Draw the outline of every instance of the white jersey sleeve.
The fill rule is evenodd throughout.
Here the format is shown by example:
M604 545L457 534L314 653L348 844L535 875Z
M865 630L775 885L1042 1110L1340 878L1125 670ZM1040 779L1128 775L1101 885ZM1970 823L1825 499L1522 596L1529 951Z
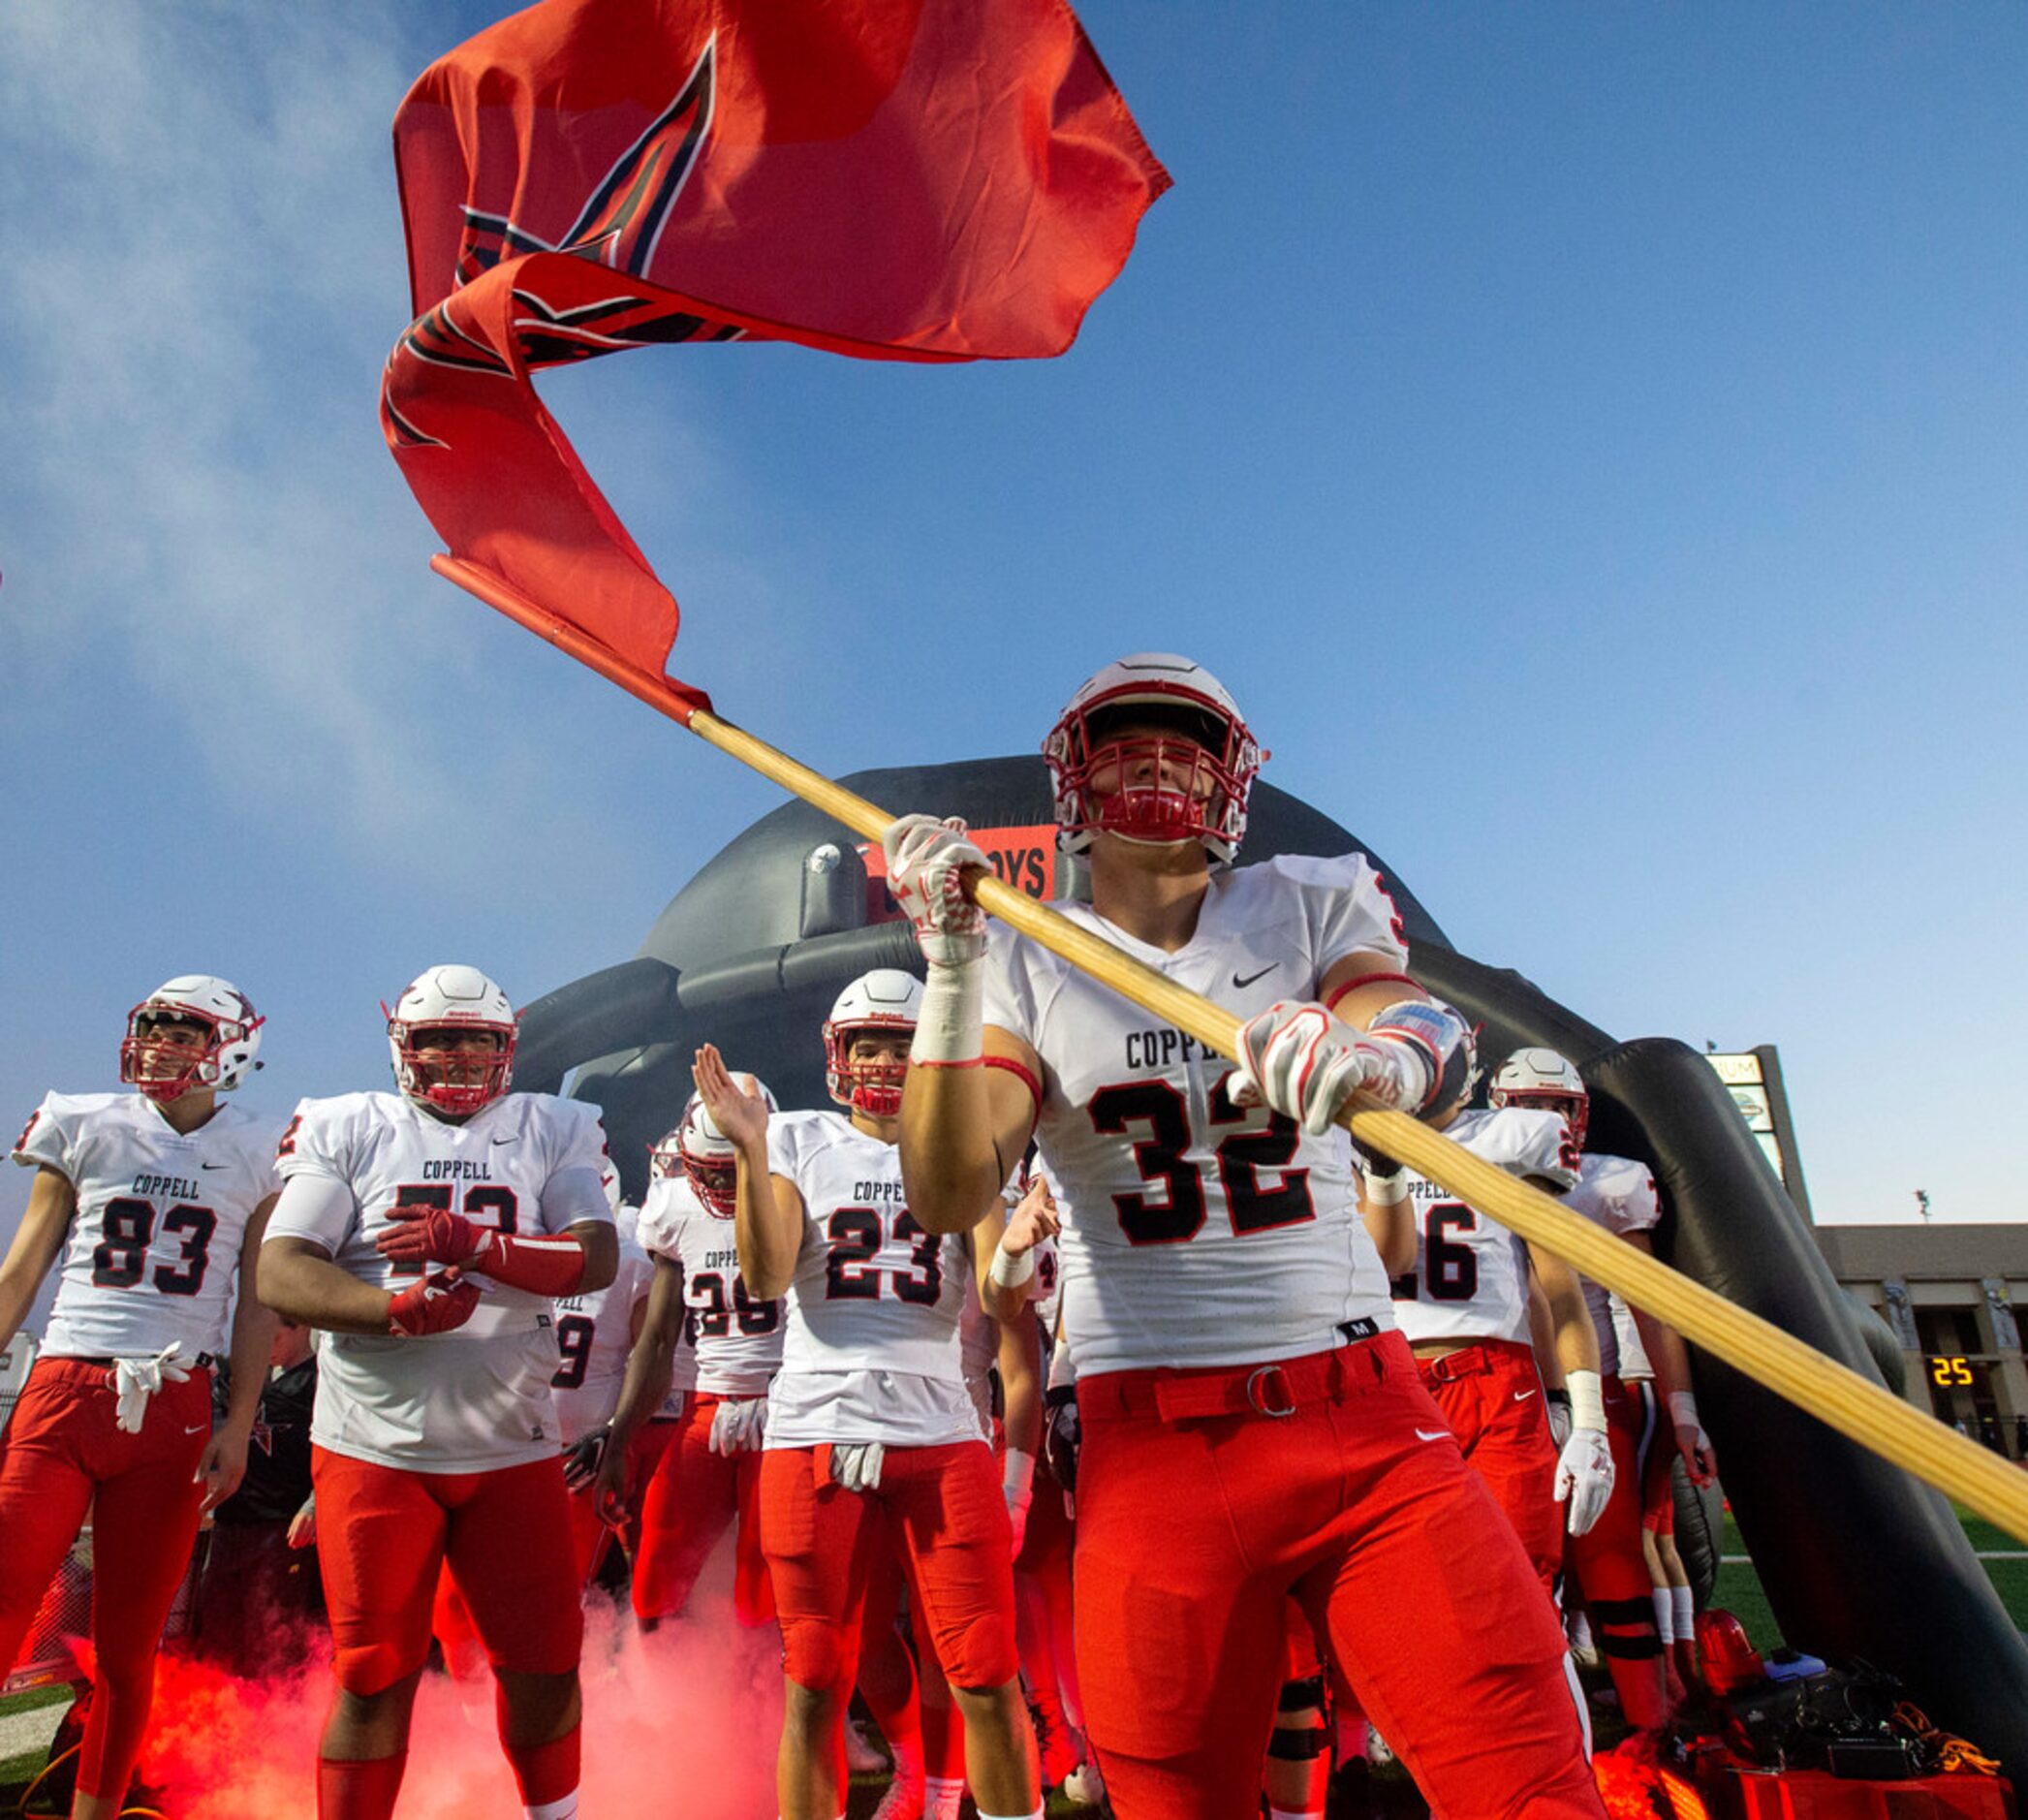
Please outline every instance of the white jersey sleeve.
M595 1108L547 1095L510 1093L459 1123L447 1123L397 1094L368 1093L304 1102L283 1142L282 1173L344 1183L352 1197L303 1196L296 1207L286 1187L267 1237L311 1239L347 1271L392 1294L416 1281L416 1273L391 1264L375 1247L398 1206L441 1208L508 1234L545 1233L594 1215L576 1191L559 1194L557 1184L586 1173L594 1183L604 1145ZM553 1455L560 1440L550 1383L560 1364L552 1301L479 1274L484 1299L466 1325L449 1333L419 1337L332 1334L323 1352L312 1439L334 1453L409 1469L448 1473L485 1471ZM597 1214L610 1218L601 1192Z
M989 931L983 1020L1029 1043L1044 1063L1037 1138L1063 1214L1064 1325L1080 1378L1112 1370L1266 1363L1328 1349L1394 1326L1384 1271L1356 1210L1347 1145L1337 1132L1315 1138L1270 1109L1236 1107L1226 1086L1231 1062L997 923ZM1079 903L1058 903L1057 910L1169 978L1247 1017L1282 999L1313 999L1332 963L1360 951L1386 970L1406 965L1407 950L1392 904L1369 861L1354 854L1336 859L1284 858L1213 875L1191 942L1171 954L1129 937Z
M1659 1222L1661 1211L1658 1192L1648 1167L1635 1160L1599 1153L1586 1153L1582 1158L1579 1179L1567 1197L1568 1204L1596 1224L1620 1237L1650 1230ZM1613 1320L1610 1292L1588 1278L1580 1278L1600 1349L1602 1371L1611 1375L1622 1368L1618 1333Z
M1529 1344L1529 1265L1525 1245L1505 1227L1412 1171L1404 1173L1414 1205L1418 1249L1414 1270L1390 1283L1397 1320L1411 1342L1494 1340ZM1541 1109L1513 1109L1466 1112L1453 1120L1444 1134L1478 1157L1519 1178L1543 1180L1561 1190L1576 1179L1576 1157L1561 1116Z
M803 1237L787 1302L782 1366L770 1394L765 1444L771 1448L879 1440L889 1446L925 1446L983 1438L964 1382L959 1325L972 1254L962 1236L929 1234L908 1213L897 1147L867 1136L839 1114L790 1112L769 1120L769 1169L795 1184L806 1209Z
M238 1294L239 1256L246 1228L259 1206L276 1190L273 1125L227 1102L192 1133L171 1127L154 1103L140 1094L50 1095L39 1107L13 1151L17 1164L53 1169L71 1183L78 1204L59 1261L55 1301L40 1350L49 1357L120 1357L158 1353L174 1344L186 1359L226 1354Z

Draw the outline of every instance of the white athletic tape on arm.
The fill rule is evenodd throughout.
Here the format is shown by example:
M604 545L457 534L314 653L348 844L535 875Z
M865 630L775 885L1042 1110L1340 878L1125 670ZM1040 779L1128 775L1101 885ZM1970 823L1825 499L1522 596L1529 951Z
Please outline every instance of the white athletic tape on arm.
M1410 1186L1406 1170L1388 1177L1379 1177L1369 1174L1363 1174L1363 1196L1369 1204L1380 1208L1396 1206L1410 1198Z
M1033 1247L1015 1257L1011 1257L997 1244L989 1266L989 1280L998 1286L1010 1289L1016 1288L1030 1280L1035 1271L1035 1255Z
M1673 1426L1701 1428L1697 1400L1694 1393L1683 1391L1669 1393L1668 1400Z
M932 1066L965 1066L983 1060L983 999L984 956L976 955L959 963L929 966L911 1053L914 1063Z
M1586 1429L1604 1433L1607 1428L1603 1404L1601 1376L1598 1372L1578 1367L1567 1372L1567 1385L1570 1395L1574 1429Z

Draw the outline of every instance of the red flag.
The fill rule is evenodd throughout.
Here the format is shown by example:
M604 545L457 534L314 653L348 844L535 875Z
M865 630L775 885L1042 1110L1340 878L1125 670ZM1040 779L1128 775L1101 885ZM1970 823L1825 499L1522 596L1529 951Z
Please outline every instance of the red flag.
M482 33L427 70L398 110L393 128L417 317L389 357L382 426L411 486L465 573L484 571L491 592L539 603L632 664L660 675L676 631L676 608L533 392L532 369L653 343L774 337L867 358L923 360L1050 356L1068 348L1089 304L1128 258L1140 215L1170 183L1064 0L547 0Z

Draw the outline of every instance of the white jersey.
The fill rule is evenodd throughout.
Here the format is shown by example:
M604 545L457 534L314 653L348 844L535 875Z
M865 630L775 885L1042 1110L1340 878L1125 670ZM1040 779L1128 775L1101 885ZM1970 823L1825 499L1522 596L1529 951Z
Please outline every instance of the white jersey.
M879 1440L890 1446L926 1446L984 1438L963 1376L959 1326L972 1255L963 1237L926 1233L910 1215L904 1198L898 1147L862 1134L841 1114L807 1112L775 1114L767 1128L770 1170L795 1184L806 1208L802 1242L789 1292L782 1366L770 1396L765 1443L770 1448Z
M1566 1198L1568 1205L1606 1230L1619 1236L1652 1229L1660 1219L1659 1196L1647 1166L1630 1159L1589 1152L1582 1157L1580 1178ZM1611 1314L1610 1292L1587 1278L1579 1278L1598 1339L1602 1373L1614 1374L1620 1369L1620 1349Z
M1411 1170L1404 1175L1413 1200L1418 1250L1414 1270L1390 1283L1398 1322L1411 1342L1497 1339L1529 1344L1529 1261L1523 1241L1506 1228ZM1563 1118L1547 1110L1515 1108L1463 1112L1443 1134L1475 1155L1519 1178L1546 1181L1561 1191L1576 1181L1577 1158Z
M47 1357L150 1356L176 1344L185 1359L227 1354L237 1293L239 1257L245 1229L258 1205L281 1186L274 1166L275 1124L222 1102L203 1126L186 1135L172 1129L154 1103L141 1094L48 1094L29 1122L12 1153L18 1164L50 1167L72 1183L78 1206L61 1258L55 1302L40 1349Z
M266 1239L298 1238L319 1244L342 1269L378 1287L397 1292L418 1280L375 1249L396 1205L425 1203L458 1211L477 1224L525 1236L558 1234L574 1223L612 1218L598 1178L606 1145L595 1106L543 1094L510 1093L458 1124L446 1123L393 1093L360 1093L303 1102L281 1143L281 1167L286 1184ZM388 1465L443 1473L485 1471L553 1456L560 1444L549 1384L560 1363L551 1300L480 1275L483 1299L464 1327L422 1337L331 1334L322 1351L311 1438L330 1452ZM292 1198L296 1181L337 1182L348 1192L321 1206L314 1192Z
M1330 1349L1394 1326L1385 1273L1357 1211L1347 1146L1336 1134L1313 1138L1281 1114L1234 1107L1222 1086L1231 1063L998 922L990 929L983 1020L1025 1040L1044 1063L1037 1137L1060 1204L1065 1284L1063 1323L1081 1377L1122 1369L1269 1362ZM1287 856L1212 876L1192 941L1170 955L1121 932L1081 903L1058 902L1054 908L1172 980L1249 1017L1283 999L1313 999L1329 965L1355 952L1370 952L1388 970L1406 965L1407 950L1390 898L1362 855L1326 860Z
M680 1174L652 1183L641 1216L642 1242L652 1252L668 1259L682 1271L687 1334L694 1344L694 1388L702 1394L740 1398L764 1396L782 1359L784 1333L781 1302L751 1298L739 1274L733 1220L712 1215Z
M614 1281L603 1290L555 1299L554 1307L559 1362L550 1381L560 1442L566 1447L608 1422L616 1409L632 1344L633 1313L648 1293L654 1267L634 1233L634 1210L622 1205L614 1216L619 1238L619 1260Z

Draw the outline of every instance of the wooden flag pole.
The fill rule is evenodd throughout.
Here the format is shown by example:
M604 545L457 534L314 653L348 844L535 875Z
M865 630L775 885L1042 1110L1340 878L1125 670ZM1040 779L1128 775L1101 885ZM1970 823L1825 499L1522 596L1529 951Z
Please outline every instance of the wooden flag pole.
M1483 1161L1409 1114L1371 1106L1342 1113L1339 1121L1363 1145L1399 1160L1533 1243L1539 1245L1818 1419L2028 1542L2028 1473L1794 1336L1594 1225L1556 1200ZM867 840L878 841L894 817L712 712L700 696L625 659L476 565L441 555L431 563L438 572ZM977 902L991 914L1201 1043L1236 1059L1241 1020L1233 1013L1173 983L1110 944L985 871L969 880Z

